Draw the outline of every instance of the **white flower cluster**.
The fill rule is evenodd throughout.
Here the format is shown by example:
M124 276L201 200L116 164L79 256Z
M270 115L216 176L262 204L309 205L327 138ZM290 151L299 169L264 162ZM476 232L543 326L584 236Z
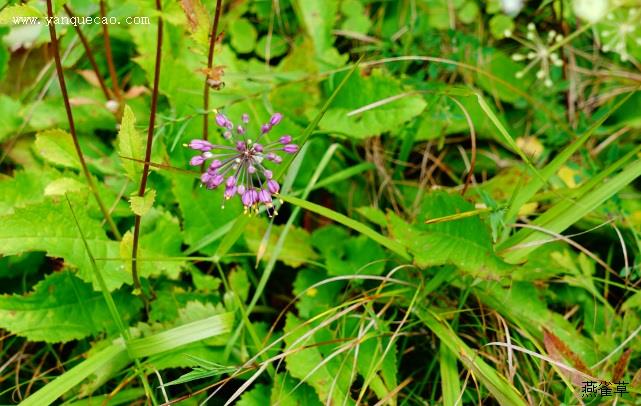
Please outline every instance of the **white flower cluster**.
M559 67L563 65L563 62L556 50L560 47L559 43L563 40L563 36L553 30L549 31L546 36L542 38L539 34L535 25L531 22L527 27L526 40L513 35L510 36L530 51L524 54L520 53L514 53L511 58L515 61L529 61L525 68L517 72L516 77L521 78L538 64L539 68L535 76L544 83L546 87L551 87L553 83L551 77L551 68L555 66Z
M623 62L633 59L630 53L630 46L641 46L641 10L638 8L628 8L615 10L609 13L603 21L599 25L599 31L602 42L602 50L605 52L614 52L619 54Z

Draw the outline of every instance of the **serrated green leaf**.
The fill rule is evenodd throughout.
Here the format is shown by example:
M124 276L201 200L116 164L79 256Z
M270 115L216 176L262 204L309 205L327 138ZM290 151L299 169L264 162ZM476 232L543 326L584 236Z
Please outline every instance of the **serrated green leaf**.
M111 332L116 331L116 326L111 317L102 294L93 290L90 284L83 282L68 271L48 275L44 280L34 286L33 292L26 295L0 295L0 327L32 341L63 342L79 339L106 331ZM143 305L136 297L122 291L115 291L113 295L121 315L126 320L132 318Z
M164 274L171 278L177 278L184 265L183 261L172 260L171 256L180 256L182 242L177 219L166 213L156 209L151 209L146 216L142 218L140 243L138 254L138 268L140 276L147 277L155 275ZM133 243L133 234L128 231L120 242L119 250L122 268L130 275L131 271L131 259Z
M505 276L512 268L494 253L490 236L486 226L477 216L457 219L430 224L424 224L426 220L432 220L474 210L474 206L467 202L458 195L453 195L442 192L435 192L424 198L420 214L417 218L415 224L410 225L393 213L388 213L390 232L397 240L402 243L413 253L416 264L421 267L452 264L471 274L482 277L499 279Z
M36 136L35 147L38 154L51 163L62 166L76 169L80 169L80 163L74 145L73 140L71 135L65 131L57 129L40 132Z
M336 99L319 124L320 128L327 131L343 133L351 137L360 139L378 135L387 132L395 132L405 122L419 115L425 108L427 104L420 95L413 93L412 89L404 89L398 80L376 70L369 76L353 75L348 81Z
M375 242L364 235L360 235L353 237L350 236L346 229L336 226L327 226L316 230L312 236L312 243L322 254L325 259L328 274L333 276L344 275L364 274L369 275L378 275L382 273L385 267L384 263L378 260L384 259L386 255L382 248Z
M210 25L208 12L200 0L181 0L180 3L184 11L187 18L187 24L192 38L203 52L208 48L209 42Z
M144 144L142 136L135 127L136 119L131 108L127 104L124 108L123 115L118 136L118 145L119 153L121 157L121 161L127 175L132 181L138 182L142 168L141 164L131 159L144 160Z
M153 205L155 199L156 193L155 189L151 189L145 192L144 196L132 195L129 200L131 209L134 213L139 216L143 216L150 210Z
M16 208L14 213L0 216L0 255L15 255L31 251L45 251L49 257L58 257L64 259L65 265L78 269L78 276L84 281L93 283L95 287L99 287L92 270L90 259L83 247L83 243L70 210L66 202L59 199L47 198L41 202L21 208ZM118 243L109 239L98 221L89 217L86 210L76 210L76 215L91 251L102 270L103 275L109 290L116 289L126 282L130 282L130 278L119 262L112 259L118 258ZM87 203L77 201L71 204L79 207Z

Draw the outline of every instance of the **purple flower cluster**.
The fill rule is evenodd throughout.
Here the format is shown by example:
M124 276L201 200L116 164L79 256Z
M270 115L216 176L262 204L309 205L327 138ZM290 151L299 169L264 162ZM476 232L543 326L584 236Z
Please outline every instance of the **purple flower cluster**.
M273 172L265 166L269 162L280 165L282 158L278 153L295 154L298 150L298 145L292 143L292 135L283 135L277 141L265 144L260 143L261 139L280 123L283 117L281 113L274 113L268 122L262 125L256 140L248 139L246 126L249 122L248 114L242 114L242 123L236 126L224 114L217 114L215 120L218 126L222 128L224 138L229 141L231 145L216 145L204 140L192 140L187 146L202 153L191 158L190 165L199 166L211 160L206 170L201 176L202 184L209 189L214 189L223 184L225 185L224 198L228 200L238 194L247 212L257 212L261 204L265 206L270 216L274 213L273 206L273 196L278 194L280 187L277 181L273 179Z

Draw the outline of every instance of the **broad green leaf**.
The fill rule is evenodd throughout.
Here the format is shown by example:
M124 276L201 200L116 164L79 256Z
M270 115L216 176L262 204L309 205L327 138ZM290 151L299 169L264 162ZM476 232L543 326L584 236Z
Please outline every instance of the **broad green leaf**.
M39 170L32 168L28 170L16 170L12 177L8 177L0 175L0 215L10 214L17 208L44 200L44 191L48 184L56 179L59 175L56 170Z
M506 34L510 34L508 36L512 34L514 30L514 23L513 19L503 14L499 14L492 17L489 22L489 26L491 34L497 39L502 39L506 37Z
M362 274L371 275L380 275L383 271L386 265L379 260L387 258L384 250L375 242L364 235L360 235L355 237L351 237L345 228L330 225L316 230L312 236L312 242L315 248L319 250L325 260L328 274L333 276Z
M123 117L120 125L120 129L118 135L118 149L121 156L121 161L127 175L132 181L137 182L140 180L140 174L142 170L142 164L134 160L144 160L144 142L142 136L135 127L136 119L131 108L126 105L123 112Z
M2 94L0 97L0 114L3 118L2 124L0 127L0 142L12 136L19 129L23 122L22 115L20 112L21 106L19 102L6 95ZM0 49L0 62L1 64L2 52Z
M216 248L212 243L222 238L230 230L234 220L242 214L241 205L236 197L225 202L221 190L210 191L205 188L195 186L194 178L190 176L178 176L173 179L173 191L182 215L182 225L184 240L187 245L205 253L212 254ZM224 201L225 208L221 207Z
M287 237L277 258L292 267L298 267L309 261L317 258L318 256L311 247L310 236L306 230L292 226L289 230ZM257 218L251 221L246 227L244 237L249 249L256 254L264 244L265 253L263 257L267 261L271 258L272 252L278 240L280 234L284 226L272 226L271 228L268 240L264 242L263 238L268 230L268 223L265 219Z
M34 286L33 292L26 295L0 295L0 327L32 341L63 342L79 339L106 331L114 333L116 326L110 315L102 294L93 290L90 284L83 282L68 271L51 274ZM120 290L112 293L122 317L126 320L133 319L143 304L134 296Z
M256 30L252 24L247 20L242 18L232 21L229 28L229 32L231 36L231 46L240 54L252 52L256 44L257 34Z
M76 169L80 169L80 163L75 149L73 140L71 135L65 131L57 129L40 132L36 136L35 147L38 154L48 161L57 165Z
M396 376L398 368L395 343L390 343L390 327L382 320L378 325L376 331L359 344L357 363L357 368L359 373L367 384L376 394L381 399L387 396L397 385L397 380ZM355 337L359 335L359 331L363 324L363 320L359 320L355 318L351 318L346 321L346 327L349 332L349 336Z
M132 195L129 200L131 209L134 213L139 216L143 216L150 210L153 205L155 199L156 193L155 189L150 189L145 192L144 196Z
M16 208L14 212L0 217L0 255L15 255L31 251L45 251L48 256L63 258L65 265L78 269L78 275L82 280L93 283L97 289L98 284L93 273L89 257L84 249L82 239L66 201L58 199L47 198L41 202L21 208ZM119 257L118 243L107 238L103 229L98 221L89 217L87 211L79 209L85 206L87 202L72 201L78 221L93 255L97 260L109 290L116 289L124 283L130 282L130 278L118 260L113 260Z
M287 313L285 327L287 350L292 351L285 359L287 369L293 377L303 380L313 387L322 402L332 404L353 405L354 401L350 398L350 377L349 368L341 367L341 363L338 358L328 359L322 354L318 347L314 346L315 340L313 335L306 339L302 340L292 347L293 343L310 331L310 327L306 325L293 314ZM314 373L308 376L312 370L318 367Z
M270 387L266 385L262 384L258 384L248 391L243 394L236 404L238 406L262 406L270 404Z
M327 273L321 270L307 269L298 270L293 286L293 292L296 296L300 296L296 303L296 307L299 311L299 315L305 318L310 318L333 307L337 302L339 293L345 285L345 281L335 281L323 284L316 287L312 286L328 278Z
M338 0L320 0L316 1L294 0L293 4L298 16L308 35L312 38L317 56L323 55L333 47L333 37L331 32L334 25L338 9Z
M171 278L177 278L184 265L184 261L173 260L171 256L181 256L181 246L180 229L177 219L166 213L156 209L151 209L146 216L142 218L140 243L137 257L139 262L138 269L141 276L147 277L155 275L164 274ZM119 250L121 262L121 268L126 270L130 276L131 270L131 259L133 244L133 234L128 231L120 242Z
M444 192L435 192L423 198L420 215L416 218L416 224L409 224L393 213L388 214L390 233L413 253L415 262L419 267L453 264L464 271L477 276L502 279L511 270L511 266L502 261L494 252L490 236L486 226L477 216L472 216L429 224L425 224L425 220L433 220L474 210L474 206L463 199L458 195L448 194Z
M319 401L318 397L312 388L307 384L299 381L287 373L280 373L275 376L270 399L272 405L291 406L298 406L302 405L309 406L321 406L324 404Z
M387 132L395 133L403 123L421 114L427 105L422 96L416 93L412 89L403 87L397 79L385 74L377 69L372 72L370 76L354 75L349 79L331 107L320 122L320 128L327 131L343 133L351 137L360 139L378 135Z

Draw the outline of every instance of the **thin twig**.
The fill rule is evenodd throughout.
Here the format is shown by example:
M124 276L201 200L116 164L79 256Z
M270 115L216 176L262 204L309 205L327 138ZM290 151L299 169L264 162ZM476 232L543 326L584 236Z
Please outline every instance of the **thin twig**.
M154 80L152 94L150 118L148 128L144 165L139 189L138 196L144 196L150 169L150 161L157 106L162 49L163 31L162 8L160 0L156 0L156 8L159 13L157 31L157 40L155 62ZM148 304L147 298L142 289L138 273L136 260L138 251L141 217L140 215L135 215L132 250L132 275L134 286L138 291L146 304Z
M102 27L104 44L107 63L114 93L116 97L120 102L121 98L121 93L119 88L117 76L114 64L112 52L111 47L110 38L108 30L108 24L101 24ZM100 13L101 21L104 21L106 18L105 0L100 0Z
M87 39L80 28L80 25L74 24L74 27L83 46L87 57L93 69L100 86L107 100L112 99L111 94L104 81L101 75L97 64L92 51L90 47ZM67 4L64 4L64 9L69 16L69 17L74 18L74 14Z
M53 52L58 79L64 103L69 126L70 133L72 137L74 145L83 173L104 217L107 221L114 236L120 241L121 235L100 197L98 190L89 171L83 154L79 144L70 103L63 72L63 69L60 57L58 40L56 35L55 24L49 24L49 30L52 43ZM51 0L47 0L47 11L49 19L53 18L53 10Z
M217 0L216 4L214 20L210 37L208 56L207 74L205 78L204 88L203 103L204 112L203 121L203 139L208 140L208 126L209 104L209 97L210 87L208 82L209 80L209 74L213 67L213 61L215 45L218 33L218 28L220 16L222 9L222 0Z

